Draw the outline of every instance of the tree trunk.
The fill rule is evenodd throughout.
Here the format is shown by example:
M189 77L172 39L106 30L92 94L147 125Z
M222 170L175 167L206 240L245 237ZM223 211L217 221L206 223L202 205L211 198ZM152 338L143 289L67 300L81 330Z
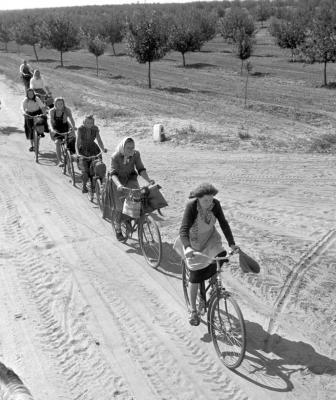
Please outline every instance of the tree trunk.
M324 86L328 85L327 84L327 63L325 60L324 65L324 75L323 73L324 77L323 75L324 82Z
M99 67L98 69L98 56L96 56L96 72L98 78Z
M240 75L244 74L243 73L243 65L244 61L242 59L241 61L241 68Z
M63 53L64 52L60 51L61 57L61 67L63 67Z
M35 44L33 44L33 48L35 56L37 63L39 62L38 56L37 53Z
M244 106L246 109L247 101L247 93L248 83L249 71L247 71L247 74L245 86L245 93Z
M182 53L183 63L183 67L187 66L186 65L185 60L185 55L186 54Z
M294 64L294 50L292 47L291 52L291 60Z
M151 64L149 60L148 65L148 85L150 89L151 87Z
M5 52L8 52L8 43L7 42L3 43L5 44Z
M114 56L116 56L115 47L114 48L114 43L111 43Z

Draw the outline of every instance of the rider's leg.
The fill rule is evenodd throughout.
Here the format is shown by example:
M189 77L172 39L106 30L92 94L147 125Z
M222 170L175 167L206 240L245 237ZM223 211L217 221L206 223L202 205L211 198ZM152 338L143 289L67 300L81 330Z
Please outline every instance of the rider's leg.
M87 183L89 179L89 174L90 164L89 160L87 160L83 159L83 168L82 177L83 187L82 191L83 193L87 193L88 191L87 187Z
M196 302L198 290L199 284L197 283L189 283L190 288L189 291L190 303L191 307L191 311L196 311Z
M61 140L57 139L55 141L56 152L57 160L58 164L62 164L63 160L62 162L61 146L60 141Z

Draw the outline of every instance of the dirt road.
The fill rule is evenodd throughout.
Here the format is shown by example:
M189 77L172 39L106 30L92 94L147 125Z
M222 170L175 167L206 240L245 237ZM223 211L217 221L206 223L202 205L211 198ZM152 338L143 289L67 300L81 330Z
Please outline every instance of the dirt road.
M126 246L115 241L109 224L101 218L99 210L74 188L55 166L54 148L49 138L42 139L40 164L36 164L24 138L21 119L18 109L22 99L21 88L6 85L3 79L0 83L1 103L0 136L2 189L0 193L0 352L1 356L0 389L29 398L28 390L35 400L55 399L106 400L114 399L163 400L315 399L331 399L334 392L335 347L328 354L319 352L298 335L269 335L267 331L275 300L279 303L275 310L282 315L283 298L295 305L290 276L285 281L291 296L286 295L281 279L271 292L261 277L258 286L255 277L237 277L237 268L228 275L228 284L237 289L242 305L250 338L246 360L235 375L226 369L218 361L204 326L196 330L188 325L182 297L179 271L170 257L172 242L188 188L177 190L185 175L183 168L196 156L198 150L184 157L184 165L180 162L182 151L171 146L163 149L167 160L176 159L175 181L169 174L166 160L162 169L156 161L161 157L156 146L144 139L139 141L139 147L145 149L154 162L153 174L156 180L163 182L170 203L174 203L161 223L167 258L159 271L149 269L135 246ZM271 194L275 184L281 182L295 197L298 193L291 185L299 184L301 176L295 169L281 181L278 172L255 173L242 165L245 155L233 154L230 160L242 166L239 171L226 170L226 176L231 182L245 180L254 185L268 184L268 192L261 194L264 200L262 204L255 202L248 214L242 206L250 197L239 183L228 207L234 206L231 217L241 242L250 236L253 223L246 225L246 221L255 221L257 226L268 224L273 214L273 227L278 233L271 244L292 250L292 264L299 265L294 272L300 273L300 250L313 239L322 243L314 253L333 258L335 254L335 239L330 204L331 188L303 194L304 198L321 197L322 207L311 218L303 212L301 223L310 223L300 241L296 237L292 243L280 242L282 221L274 216ZM295 210L283 199L283 213L289 230L297 228ZM271 255L272 249L266 234L262 239L265 246L263 263L267 265L267 252ZM112 148L119 138L102 133L108 148ZM263 155L250 155L249 163L262 164ZM216 154L203 154L198 160L206 165ZM309 369L310 362L323 368L320 374ZM286 160L279 156L279 169L286 165ZM309 161L315 162L311 155L304 161L309 169ZM10 377L8 386L8 368L17 375ZM309 361L297 355L309 353ZM324 162L330 167L333 160L326 158ZM323 231L331 232L322 242ZM267 342L275 347L267 350ZM333 339L331 333L325 340Z

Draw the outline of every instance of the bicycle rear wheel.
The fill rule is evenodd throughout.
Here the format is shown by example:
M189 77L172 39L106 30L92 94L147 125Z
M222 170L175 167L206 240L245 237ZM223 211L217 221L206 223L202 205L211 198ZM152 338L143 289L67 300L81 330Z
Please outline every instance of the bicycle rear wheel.
M152 217L148 215L145 215L141 217L140 216L138 232L140 247L145 258L147 262L151 267L156 268L158 267L161 261L162 257L162 244L160 232L158 226Z
M230 369L235 369L240 365L244 357L246 349L246 333L244 320L240 309L236 301L231 297L229 292L223 291L219 295L214 295L210 302L210 310L209 314L210 326L210 332L215 349L221 361Z
M34 138L34 143L35 159L36 163L38 163L39 149L39 144L40 138L38 134L34 128L34 134L33 132Z
M102 196L102 186L100 180L101 179L97 179L95 185L95 192L97 204L101 212L103 211Z

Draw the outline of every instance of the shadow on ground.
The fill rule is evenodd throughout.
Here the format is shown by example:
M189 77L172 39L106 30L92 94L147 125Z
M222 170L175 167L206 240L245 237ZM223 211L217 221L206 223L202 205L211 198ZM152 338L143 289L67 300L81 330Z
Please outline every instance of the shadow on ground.
M241 366L234 372L238 375L256 385L272 391L283 392L287 392L293 390L294 386L291 380L292 375L329 375L336 376L336 361L317 352L310 344L300 341L289 340L277 334L270 335L260 324L246 320L247 345L245 358Z
M5 127L0 127L0 133L6 135L14 134L15 133L20 133L20 134L24 133L24 131L13 126L7 126Z
M47 59L39 59L38 62L41 63L50 63L57 62L60 60L45 58ZM28 62L35 63L37 62L36 59L29 59Z
M211 68L217 68L217 65L205 63L191 63L193 64L188 64L184 67L187 69L194 69Z
M162 88L157 88L157 90L165 91L169 93L181 93L185 94L186 93L190 93L194 91L187 88L177 87L160 87Z

